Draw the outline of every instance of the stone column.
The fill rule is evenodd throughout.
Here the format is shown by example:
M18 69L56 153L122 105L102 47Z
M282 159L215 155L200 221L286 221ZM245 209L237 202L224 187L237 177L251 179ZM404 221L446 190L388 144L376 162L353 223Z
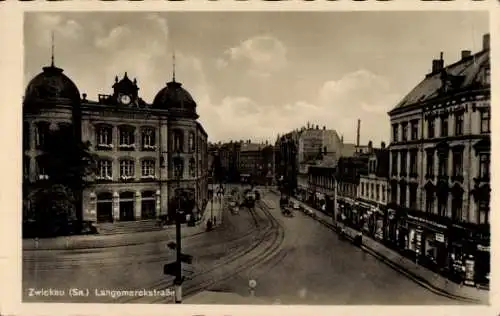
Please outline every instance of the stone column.
M135 196L135 212L134 216L136 220L140 220L141 219L142 211L142 200L141 193L140 191L136 191Z
M169 177L169 163L168 159L169 139L168 126L166 120L161 120L160 125L160 129L159 133L160 137L158 142L159 146L160 159L159 163L160 167L160 171L159 176L161 181L166 181ZM162 161L163 158L163 165L161 165ZM163 197L163 192L162 195Z
M113 195L112 207L113 209L113 218L116 222L117 221L120 219L120 209L119 200L119 196L118 192L114 192Z
M156 209L156 216L165 215L162 212L161 205L162 199L160 190L157 190L156 193L155 207Z

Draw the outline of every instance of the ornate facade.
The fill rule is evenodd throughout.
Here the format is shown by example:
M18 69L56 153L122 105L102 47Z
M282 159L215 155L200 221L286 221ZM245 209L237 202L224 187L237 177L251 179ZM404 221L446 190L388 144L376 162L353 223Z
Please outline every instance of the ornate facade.
M418 259L438 269L453 272L456 262L468 267L466 281L470 283L484 283L489 272L490 171L490 59L489 34L483 37L483 50L473 55L468 51L462 51L461 60L445 67L443 57L433 61L432 72L389 113L392 126L390 166L390 204L398 221L399 247L412 251Z
M101 223L106 222L154 219L163 216L168 218L177 207L176 201L182 200L182 206L186 212L198 217L207 204L208 172L207 134L197 119L196 104L190 94L174 79L158 92L152 104L147 103L139 97L139 88L135 79L131 80L126 73L121 80L116 76L113 88L113 93L109 95L98 95L97 101L89 100L85 94L81 96L75 84L63 74L63 70L52 65L47 67L28 84L24 100L23 128L24 180L34 184L46 180L43 163L43 143L49 130L71 123L78 127L81 140L90 142L92 151L97 155L97 172L89 179L89 184L84 191L81 219Z

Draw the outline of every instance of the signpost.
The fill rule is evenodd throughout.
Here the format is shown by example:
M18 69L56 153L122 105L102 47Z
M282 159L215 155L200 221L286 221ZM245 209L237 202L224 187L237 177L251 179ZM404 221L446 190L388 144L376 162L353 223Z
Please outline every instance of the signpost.
M255 289L257 285L257 283L254 279L250 279L248 285L249 285L250 293L251 296L255 296Z

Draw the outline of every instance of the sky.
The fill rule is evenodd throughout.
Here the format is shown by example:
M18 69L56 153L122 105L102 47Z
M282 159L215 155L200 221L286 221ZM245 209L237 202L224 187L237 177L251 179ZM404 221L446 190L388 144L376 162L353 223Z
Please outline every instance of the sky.
M125 71L129 77L137 78L141 97L149 103L172 77L174 50L176 78L195 99L200 119L212 142L247 139L259 142L267 140L274 142L277 136L310 123L336 130L348 142L355 143L357 119L361 120L361 144L388 142L390 127L388 112L430 71L432 60L444 52L445 65L459 60L461 50L480 51L482 36L489 31L488 14L481 12L443 12L127 12L74 12L70 13L32 12L25 14L24 33L25 63L24 68L25 85L51 61L51 30L55 39L55 62L90 100L96 100L98 94L111 94L115 76L122 77Z

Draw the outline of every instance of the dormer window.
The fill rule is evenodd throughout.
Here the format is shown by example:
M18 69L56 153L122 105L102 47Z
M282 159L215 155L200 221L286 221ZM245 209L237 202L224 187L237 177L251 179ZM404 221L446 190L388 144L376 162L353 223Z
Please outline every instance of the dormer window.
M120 150L132 151L135 150L135 138L134 131L135 133L135 128L131 126L121 126L119 129L119 144Z
M105 125L98 125L96 128L96 138L97 148L101 150L109 150L113 148L113 139L112 134L113 130L111 126Z

